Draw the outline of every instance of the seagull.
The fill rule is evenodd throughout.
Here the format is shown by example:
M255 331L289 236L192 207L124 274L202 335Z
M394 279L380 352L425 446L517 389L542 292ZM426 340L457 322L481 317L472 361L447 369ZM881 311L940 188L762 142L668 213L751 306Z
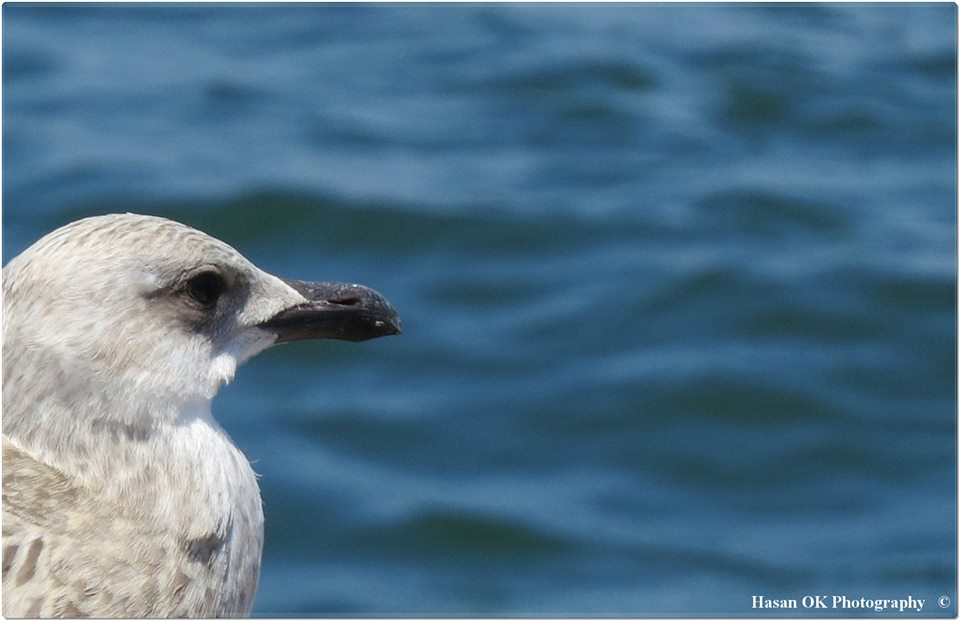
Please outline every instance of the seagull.
M257 268L231 246L204 233L166 218L131 214L114 214L81 219L46 235L3 267L2 418L2 610L4 617L216 617L249 615L258 583L263 537L263 515L258 483L250 464L211 415L211 401L241 363L276 343L325 338L360 341L401 332L399 315L382 295L363 285L282 280Z

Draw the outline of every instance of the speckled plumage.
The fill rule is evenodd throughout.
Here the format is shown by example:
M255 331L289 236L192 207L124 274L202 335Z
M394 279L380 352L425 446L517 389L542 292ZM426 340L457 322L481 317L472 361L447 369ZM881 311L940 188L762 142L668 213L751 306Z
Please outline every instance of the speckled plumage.
M274 343L276 336L258 326L268 318L306 299L283 281L258 269L228 245L188 227L165 219L127 214L84 219L50 233L3 268L3 614L7 617L200 617L245 615L250 612L259 574L263 518L257 480L247 461L211 416L210 403L220 386L231 379L237 365ZM201 313L183 293L184 280L213 265L230 285L214 311Z

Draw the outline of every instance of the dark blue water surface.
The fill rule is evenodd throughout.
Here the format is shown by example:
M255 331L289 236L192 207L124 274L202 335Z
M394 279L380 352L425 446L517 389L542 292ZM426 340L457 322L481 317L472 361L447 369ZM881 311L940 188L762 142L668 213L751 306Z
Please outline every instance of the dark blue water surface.
M752 595L786 599L811 594L923 598L925 614L956 615L956 9L955 5L609 5L67 6L5 4L3 11L3 261L55 227L87 215L127 210L173 217L224 239L268 271L289 277L359 281L383 291L403 314L404 335L366 343L314 342L277 347L250 362L215 403L215 414L260 471L268 529L256 613L312 615L751 614ZM864 610L822 610L833 617Z

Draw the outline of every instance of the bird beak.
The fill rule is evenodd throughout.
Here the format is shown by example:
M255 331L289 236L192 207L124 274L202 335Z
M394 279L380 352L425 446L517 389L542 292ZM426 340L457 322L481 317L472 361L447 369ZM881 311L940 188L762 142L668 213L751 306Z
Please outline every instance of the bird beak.
M306 298L306 302L283 310L258 326L276 334L278 343L309 339L336 339L352 341L360 341L401 333L401 322L397 313L386 299L374 290L360 285L339 283L320 283L287 280L283 281Z

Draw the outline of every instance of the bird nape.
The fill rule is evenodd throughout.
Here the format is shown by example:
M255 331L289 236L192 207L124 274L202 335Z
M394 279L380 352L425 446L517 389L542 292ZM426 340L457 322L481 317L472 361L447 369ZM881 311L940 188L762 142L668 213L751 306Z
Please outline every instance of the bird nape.
M231 380L238 364L274 344L296 340L329 338L358 341L399 333L402 325L396 312L382 295L362 285L285 281L260 270L228 244L187 226L159 217L119 214L80 219L45 236L3 267L3 616L8 617L204 617L248 615L259 578L263 533L261 500L253 469L211 415L211 402L221 385Z

